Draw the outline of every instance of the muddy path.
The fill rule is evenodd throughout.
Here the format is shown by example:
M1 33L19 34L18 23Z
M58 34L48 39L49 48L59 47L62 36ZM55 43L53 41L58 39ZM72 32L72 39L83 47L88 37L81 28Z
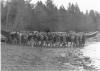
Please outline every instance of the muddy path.
M83 67L82 65L84 64L81 62L85 61L81 58L84 58L82 57L83 56L79 57L78 49L71 48L73 49L67 48L38 48L25 46L11 45L3 43L1 43L1 67L2 71L83 71L81 70L86 71L92 71L91 69L89 70L90 69L87 70L82 68L91 68L87 66Z

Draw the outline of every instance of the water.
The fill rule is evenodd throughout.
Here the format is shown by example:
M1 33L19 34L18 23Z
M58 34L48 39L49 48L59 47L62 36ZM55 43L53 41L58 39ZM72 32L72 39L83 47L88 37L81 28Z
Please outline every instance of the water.
M90 57L92 61L92 65L94 65L98 70L99 68L99 71L100 71L100 46L100 42L94 42L96 43L89 44L89 45L84 47L81 51L82 51L84 56L86 56Z

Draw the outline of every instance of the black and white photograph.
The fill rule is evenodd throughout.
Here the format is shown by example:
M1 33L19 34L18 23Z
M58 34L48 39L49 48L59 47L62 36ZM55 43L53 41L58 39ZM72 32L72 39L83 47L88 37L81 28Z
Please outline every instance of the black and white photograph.
M1 43L0 41L1 51L1 71L100 71L100 0L0 0L0 37Z

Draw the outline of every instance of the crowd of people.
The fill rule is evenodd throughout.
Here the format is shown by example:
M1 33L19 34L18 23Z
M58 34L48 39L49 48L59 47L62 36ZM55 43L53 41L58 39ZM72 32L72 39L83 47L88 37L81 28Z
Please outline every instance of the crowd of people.
M7 41L11 43L11 44L15 44L26 45L34 47L34 46L39 47L83 47L85 45L85 41L86 39L84 33L80 33L70 32L45 32L31 31L32 32L28 31L27 32L25 31L21 32L10 32L10 36Z

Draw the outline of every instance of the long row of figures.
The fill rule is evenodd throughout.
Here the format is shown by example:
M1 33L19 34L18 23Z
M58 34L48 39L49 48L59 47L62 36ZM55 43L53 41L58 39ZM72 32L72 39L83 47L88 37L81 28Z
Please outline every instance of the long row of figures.
M26 45L34 47L34 46L37 47L84 47L87 37L92 37L96 35L97 33L98 32L91 33L93 34L86 35L86 33L82 32L78 33L72 32L40 32L36 31L26 32L27 31L19 32L11 32L1 31L1 34L5 36L6 38L6 42L9 43L13 44Z

